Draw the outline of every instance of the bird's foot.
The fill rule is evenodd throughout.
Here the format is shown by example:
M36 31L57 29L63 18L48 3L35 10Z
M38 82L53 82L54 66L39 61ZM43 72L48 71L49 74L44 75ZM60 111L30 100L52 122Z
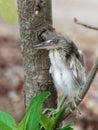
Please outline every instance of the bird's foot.
M81 112L79 108L76 103L76 100L80 100L81 102L81 98L79 96L78 94L78 96L73 98L73 102L74 106L77 111L77 114L81 115Z
M48 113L48 117L54 117L56 114L57 113L59 112L59 108L54 109L52 108L47 108L43 111L43 115L44 114Z
M57 109L53 109L49 114L49 117L54 117L59 111L58 107Z
M68 96L64 95L63 96L59 102L56 109L48 108L47 108L43 111L44 115L45 113L49 113L48 116L51 117L55 116L60 110L61 109L64 102L67 97Z

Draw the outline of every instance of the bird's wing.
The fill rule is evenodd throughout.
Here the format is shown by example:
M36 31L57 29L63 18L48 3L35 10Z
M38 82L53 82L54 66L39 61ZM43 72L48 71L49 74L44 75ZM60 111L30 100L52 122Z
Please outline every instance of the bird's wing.
M72 56L70 60L70 68L72 72L74 79L78 84L79 86L83 86L86 80L85 76L86 78L85 73L85 68L81 62L77 57L73 56Z

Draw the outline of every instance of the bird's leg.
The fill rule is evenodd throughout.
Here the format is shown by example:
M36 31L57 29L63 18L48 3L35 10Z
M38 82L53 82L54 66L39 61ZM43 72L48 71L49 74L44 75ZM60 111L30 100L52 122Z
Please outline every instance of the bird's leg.
M58 104L56 109L48 108L46 108L43 112L44 114L49 112L48 116L50 117L54 116L58 111L59 113L59 111L61 108L64 102L67 97L66 95L63 95L59 103Z
M59 103L58 104L56 109L50 109L52 108L48 109L48 107L44 112L44 113L48 111L50 111L49 116L50 117L54 116L55 114L59 112L64 102L67 97L66 95L63 95Z
M76 97L73 97L73 102L74 106L79 114L81 114L80 110L76 103L77 98L78 100L82 100L81 99L78 94Z
M81 100L81 97L80 99L79 95L75 96L72 96L71 98L73 103L73 107L77 110L78 114L81 114L80 110L76 103L77 100ZM72 112L73 112L73 110L69 105L69 111Z
M62 106L64 102L67 97L66 95L63 95L60 101L59 101L56 109L48 108L45 109L43 113L49 112L48 116L51 117L52 117L57 113L59 112L62 107ZM73 102L73 104L79 114L81 114L81 113L76 103L77 98L79 100L81 100L78 94L77 96L72 98ZM69 108L71 112L74 111L70 108Z
M59 103L58 102L57 110L59 111L62 106L64 102L67 97L66 95L63 95Z
M44 114L52 111L56 109L50 108L46 108L42 113Z

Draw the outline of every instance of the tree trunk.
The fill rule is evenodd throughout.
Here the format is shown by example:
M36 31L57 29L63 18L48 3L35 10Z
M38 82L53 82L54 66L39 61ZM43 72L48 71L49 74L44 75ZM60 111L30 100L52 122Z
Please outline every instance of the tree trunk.
M24 91L25 103L26 107L28 106L30 101L32 97L44 91L50 91L51 93L51 95L46 102L45 101L44 107L50 107L55 108L57 103L57 94L50 77L49 72L49 68L50 64L48 56L48 51L38 51L33 49L32 47L34 44L38 44L40 41L40 34L44 31L50 29L48 28L52 28L52 24L51 5L51 0L18 0L18 6L19 20L20 28L21 44L21 48L23 60L24 74ZM43 3L46 2L45 4Z

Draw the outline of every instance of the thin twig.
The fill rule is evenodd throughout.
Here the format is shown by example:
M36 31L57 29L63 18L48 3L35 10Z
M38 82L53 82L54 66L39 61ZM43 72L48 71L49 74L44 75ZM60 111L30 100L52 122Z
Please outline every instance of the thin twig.
M83 89L81 91L78 96L75 97L76 104L79 105L80 103L83 99L87 92L90 87L91 84L97 72L98 68L98 56L90 72L85 85ZM64 112L59 119L58 123L59 123L68 117L71 113L70 109L71 110L74 110L75 108L74 103L75 102L71 101L67 103L66 107L67 109L66 108ZM81 99L82 100L79 100L79 96Z
M83 26L90 29L97 30L98 32L98 27L93 27L95 26L88 25L77 20L77 18L74 18L74 21L75 23Z

